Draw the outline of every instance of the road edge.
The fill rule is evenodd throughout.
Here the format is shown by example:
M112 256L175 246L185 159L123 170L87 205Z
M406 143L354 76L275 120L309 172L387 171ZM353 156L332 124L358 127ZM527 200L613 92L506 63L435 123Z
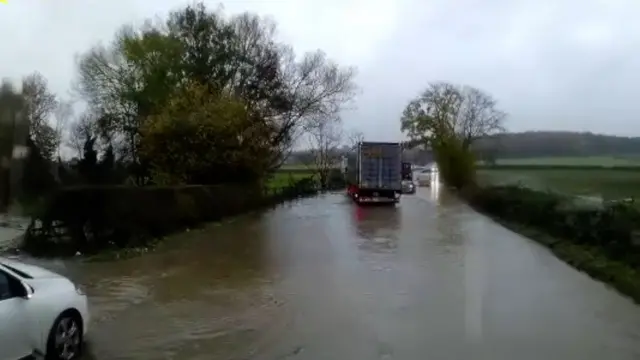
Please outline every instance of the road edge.
M503 219L486 212L479 208L472 207L477 211L493 220L504 227L547 247L555 256L576 269L587 274L592 278L611 287L640 305L640 272L621 262L610 259L598 247L575 244L568 240L552 236L539 229Z
M22 232L22 233L9 240L7 240L3 241L0 245L0 255L15 253L20 251L20 249L21 245L24 240L24 232Z

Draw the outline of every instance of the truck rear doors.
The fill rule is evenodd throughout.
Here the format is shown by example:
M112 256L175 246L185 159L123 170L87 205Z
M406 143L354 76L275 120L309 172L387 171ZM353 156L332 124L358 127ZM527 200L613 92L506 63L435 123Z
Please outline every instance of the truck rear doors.
M359 176L360 182L360 188L367 189L372 189L402 191L402 150L399 143L384 143L362 142L360 145L359 154L360 172Z

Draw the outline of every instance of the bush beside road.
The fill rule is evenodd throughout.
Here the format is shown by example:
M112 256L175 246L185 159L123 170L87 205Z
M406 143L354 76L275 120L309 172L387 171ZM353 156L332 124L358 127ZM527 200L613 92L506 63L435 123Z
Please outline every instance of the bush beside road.
M215 221L303 196L315 194L318 190L312 179L304 178L282 186L263 187L247 185L192 185L173 187L91 186L64 189L55 194L44 210L36 217L26 234L24 249L33 254L43 256L67 256L77 254L93 254L107 250L129 249L133 248L147 250L168 234L197 226L205 222Z

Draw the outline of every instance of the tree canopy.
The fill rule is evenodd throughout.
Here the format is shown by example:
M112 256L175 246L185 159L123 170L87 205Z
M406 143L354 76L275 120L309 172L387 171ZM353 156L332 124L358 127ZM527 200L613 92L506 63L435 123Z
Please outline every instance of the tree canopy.
M443 82L436 82L430 84L417 98L409 102L403 113L401 120L401 129L409 136L410 143L423 145L431 148L445 181L456 187L462 187L473 181L474 175L474 158L471 146L476 140L502 131L506 114L498 109L496 100L488 94L476 88L469 86L461 86Z
M503 131L503 124L506 114L496 108L497 102L493 97L479 89L469 86L459 86L444 82L430 83L420 96L410 102L405 109L401 121L401 127L408 135L410 140L427 145L440 141L450 136L454 136L462 142L462 146L466 149L476 140L482 137Z
M162 23L148 23L141 28L124 27L109 47L97 46L83 54L79 62L78 91L89 103L103 142L112 144L119 157L136 163L148 174L152 167L158 176L160 167L165 176L182 181L232 181L227 176L205 177L185 175L191 171L177 165L161 146L174 146L191 153L179 155L180 161L188 158L193 170L199 166L219 166L230 153L212 151L223 146L236 146L232 159L241 159L235 171L225 167L227 173L244 174L245 169L254 168L266 172L276 168L284 160L307 120L321 116L332 118L353 98L356 87L354 83L355 69L341 66L331 61L320 50L297 57L291 48L277 41L275 24L249 12L228 17L220 11L210 11L201 2L172 12ZM196 132L204 137L197 146L178 138L172 139L169 131L174 131L177 137ZM256 136L256 129L260 129L259 151L247 145L248 136ZM202 146L215 144L211 151L203 153ZM187 104L200 107L180 112ZM238 145L238 134L243 134L242 146ZM213 131L217 133L216 140L212 141ZM174 168L178 173L166 174ZM222 141L221 136L233 137ZM249 159L256 164L247 166ZM217 159L200 159L205 156Z
M262 122L254 121L242 102L227 95L213 95L209 93L206 86L195 83L175 95L160 114L151 116L145 123L141 131L144 139L141 149L141 154L149 159L154 177L166 184L192 183L203 184L258 180L268 168L269 152L273 150L269 143L272 130Z

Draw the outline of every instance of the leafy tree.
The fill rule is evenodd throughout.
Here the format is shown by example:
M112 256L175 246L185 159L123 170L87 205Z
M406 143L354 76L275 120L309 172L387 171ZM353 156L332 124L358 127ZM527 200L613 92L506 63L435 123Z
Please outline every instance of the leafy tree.
M206 86L194 83L183 90L171 100L162 113L152 116L142 129L142 154L151 164L156 182L173 184L184 183L213 184L217 183L250 181L260 179L269 165L270 151L269 136L273 130L252 118L243 102L228 96L211 94Z
M122 155L143 167L148 160L140 157L140 150L145 142L142 129L149 133L153 125L147 122L163 118L157 114L166 113L170 99L190 84L200 84L216 99L228 99L232 102L241 101L251 122L260 123L252 126L267 129L268 138L262 146L269 146L270 169L275 168L286 156L306 121L321 116L328 118L336 115L342 107L352 99L355 92L354 69L341 67L327 59L322 52L306 54L298 61L291 48L281 45L275 38L275 25L255 15L247 13L227 18L222 13L208 11L202 3L183 8L170 14L165 23L160 25L148 25L139 29L124 28L110 47L96 47L84 55L79 64L80 75L78 89L94 110L102 115L98 123L102 133L109 133L111 138L123 139ZM218 156L214 153L201 153L200 156Z

